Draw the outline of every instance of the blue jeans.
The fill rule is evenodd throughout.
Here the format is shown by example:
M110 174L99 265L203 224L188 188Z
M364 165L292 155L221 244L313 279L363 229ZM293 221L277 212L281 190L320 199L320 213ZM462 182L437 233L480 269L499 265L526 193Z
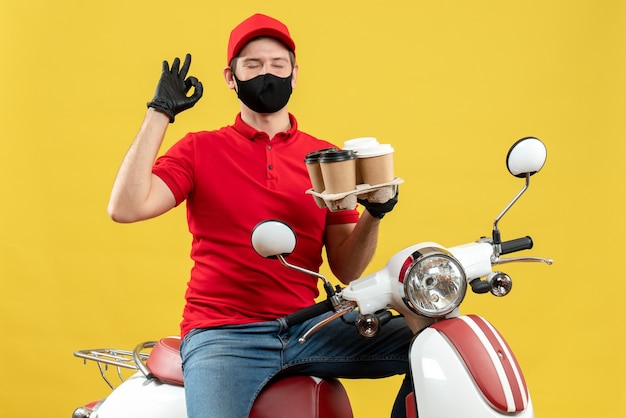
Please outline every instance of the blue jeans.
M247 418L257 395L272 378L279 374L294 374L344 378L378 378L409 373L408 350L413 335L401 318L395 318L385 325L376 337L368 339L361 337L354 326L344 323L341 319L333 321L311 336L305 344L300 344L297 339L320 319L316 318L302 324L287 328L283 319L252 324L192 330L181 343L188 418ZM405 378L394 406L392 417L405 417L404 398L412 389L410 379ZM349 313L347 320L354 319Z

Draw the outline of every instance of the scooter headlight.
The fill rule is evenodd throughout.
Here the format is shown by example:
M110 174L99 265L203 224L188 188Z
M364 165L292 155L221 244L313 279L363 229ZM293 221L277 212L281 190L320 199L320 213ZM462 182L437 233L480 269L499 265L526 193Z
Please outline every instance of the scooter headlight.
M410 309L418 314L429 317L442 317L453 311L463 301L466 291L467 285L465 273L459 261L450 253L440 248L426 247L413 253L405 262L399 276L400 290L404 302Z

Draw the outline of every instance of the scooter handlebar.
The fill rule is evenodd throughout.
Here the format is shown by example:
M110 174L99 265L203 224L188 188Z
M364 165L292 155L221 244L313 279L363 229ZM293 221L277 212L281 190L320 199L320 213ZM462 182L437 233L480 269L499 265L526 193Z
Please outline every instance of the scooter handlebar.
M318 316L324 313L329 312L334 310L332 304L330 300L326 299L309 307L302 309L291 314L286 316L285 320L288 327L296 325Z
M523 250L532 249L533 245L532 239L529 235L525 237L519 238L512 240L506 241L501 243L501 254L508 254L519 251Z

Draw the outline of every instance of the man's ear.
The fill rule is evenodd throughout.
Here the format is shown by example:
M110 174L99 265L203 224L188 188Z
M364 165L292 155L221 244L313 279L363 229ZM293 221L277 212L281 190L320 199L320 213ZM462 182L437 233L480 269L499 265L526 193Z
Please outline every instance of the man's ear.
M231 68L228 66L226 66L223 71L224 78L227 85L230 89L236 90L236 82L234 78L234 75Z
M292 85L292 89L295 89L297 83L297 79L298 71L299 68L297 64L295 64L293 69L292 72L292 82L291 80Z

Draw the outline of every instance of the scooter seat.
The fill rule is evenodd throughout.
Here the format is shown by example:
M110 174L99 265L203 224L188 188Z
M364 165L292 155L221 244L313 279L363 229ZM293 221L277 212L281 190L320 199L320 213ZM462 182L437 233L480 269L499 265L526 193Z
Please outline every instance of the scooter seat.
M151 373L160 381L175 385L184 386L183 380L182 361L180 355L180 346L181 340L177 337L165 337L158 341L147 359L146 364Z
M353 414L347 393L339 380L331 378L324 379L308 376L287 376L278 378L270 383L258 396L251 411L250 418L292 418L295 410L299 418L353 418ZM151 373L160 381L171 384L184 386L180 352L180 337L167 337L158 341L152 350L146 364Z
M251 411L250 418L292 418L296 416L300 418L353 418L353 412L345 389L339 380L332 378L321 379L309 376L288 376L279 378L268 385L257 398Z

